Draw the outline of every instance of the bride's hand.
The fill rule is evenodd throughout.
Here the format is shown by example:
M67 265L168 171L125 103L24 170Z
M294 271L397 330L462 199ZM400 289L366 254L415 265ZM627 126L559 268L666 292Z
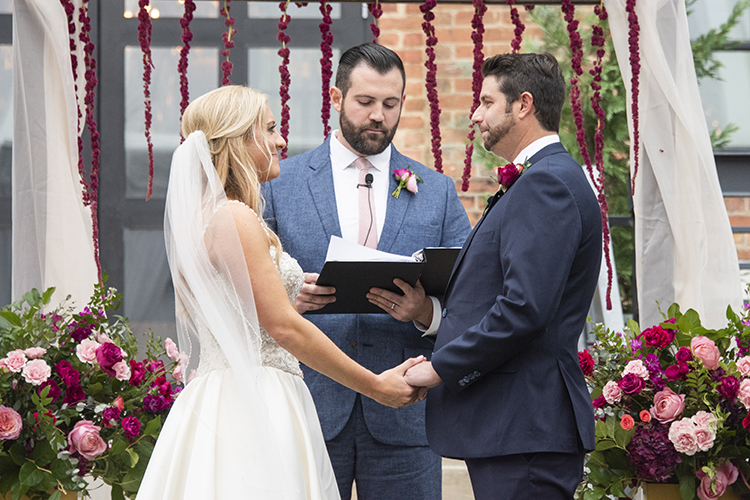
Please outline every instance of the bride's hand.
M371 397L380 403L389 407L398 408L410 405L422 399L423 399L423 391L406 383L404 376L408 369L426 360L423 355L416 358L411 358L407 360L400 365L385 371L377 376L378 382Z

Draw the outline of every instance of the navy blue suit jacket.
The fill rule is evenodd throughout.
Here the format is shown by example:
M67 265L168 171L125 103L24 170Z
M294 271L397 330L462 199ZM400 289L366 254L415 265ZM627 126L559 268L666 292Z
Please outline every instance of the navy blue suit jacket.
M278 178L262 185L266 204L265 217L269 227L277 233L285 250L298 261L304 271L318 273L323 267L331 235L341 236L331 168L329 137L320 147L281 162L281 173ZM396 169L409 167L423 179L417 194L402 190L398 199L388 196L384 225L377 249L406 256L427 246L457 247L463 244L470 230L469 222L452 180L400 154L395 147L391 146L390 193L398 186L391 172ZM399 322L386 314L306 315L348 355L376 374L393 367L407 359L420 355L430 356L434 344L410 323ZM386 444L406 446L427 446L424 425L424 402L402 409L387 408L368 398L363 398L362 403L368 429L375 438ZM354 405L356 393L303 365L304 376L315 402L325 439L329 440L338 435L348 420Z
M431 363L444 382L428 392L426 431L431 448L440 455L461 458L477 458L536 452L577 452L594 448L594 418L592 405L578 360L577 341L583 329L598 278L602 248L602 223L598 202L580 166L559 142L545 147L530 159L531 165L484 216L464 244L445 293L443 315Z

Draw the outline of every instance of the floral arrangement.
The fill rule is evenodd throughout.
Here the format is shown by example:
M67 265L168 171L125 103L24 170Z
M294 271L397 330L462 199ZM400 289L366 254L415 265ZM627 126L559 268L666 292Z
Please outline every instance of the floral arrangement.
M465 150L464 167L462 175L462 185L461 190L465 192L469 189L469 180L471 175L472 161L472 157L474 149L475 127L471 119L479 104L479 98L481 91L483 80L481 69L484 59L483 47L484 27L484 15L488 9L482 0L473 0L474 13L471 24L472 28L472 32L471 37L474 44L473 52L472 91L473 96L471 109L469 115L469 131L467 135L468 141Z
M422 29L426 36L425 47L425 52L427 56L427 60L424 65L427 69L427 73L425 79L425 86L430 107L431 143L431 149L434 161L434 167L437 172L443 173L442 162L441 135L439 126L441 109L440 110L437 86L437 68L435 50L438 40L436 33L435 27L431 22L436 18L433 10L437 5L437 0L424 0L424 2L419 8L423 15Z
M326 0L320 0L320 11L322 15L322 21L319 25L321 36L321 57L320 61L321 69L322 91L322 102L321 117L323 125L323 134L324 138L328 136L331 130L329 124L331 103L330 96L330 83L333 75L332 68L332 51L333 35L331 31L332 19L330 15L332 10L330 3Z
M640 147L639 124L639 86L640 64L640 51L639 47L640 27L638 17L636 10L636 0L627 0L626 5L626 12L628 13L629 35L628 39L629 43L630 55L629 59L631 67L631 111L633 126L633 162L631 186L631 192L635 194L635 180L638 172L639 164L639 151Z
M180 76L180 92L181 96L180 109L180 121L189 103L189 88L187 75L188 65L188 59L190 48L190 43L193 39L193 35L190 29L190 24L193 18L193 12L197 9L193 0L184 0L184 11L183 16L180 20L180 25L182 29L181 41L184 43L180 50L180 55L178 65L178 72ZM181 142L184 140L180 131Z
M23 300L0 309L0 383L0 495L11 494L15 500L26 494L31 500L44 499L58 500L67 492L86 492L89 478L100 478L112 487L112 500L135 496L164 420L181 388L166 378L169 371L174 382L182 382L187 359L169 338L163 345L151 332L144 357L138 357L138 343L124 317L107 318L108 312L119 307L120 297L115 291L98 284L88 305L78 312L65 302L45 314L43 310L49 303L54 287L41 294L35 289L23 295ZM167 365L159 358L167 355Z
M526 161L520 164L510 163L503 166L494 167L493 170L500 185L500 189L504 192L511 187L530 166L530 162Z
M402 189L405 188L410 192L416 194L418 191L417 182L424 182L420 177L413 172L409 167L405 168L395 169L393 173L394 178L398 181L398 185L392 194L393 198L398 198Z
M232 38L238 31L233 27L235 23L235 19L230 14L230 5L231 0L223 0L223 6L220 10L220 15L226 18L224 22L227 31L221 34L224 47L220 54L226 59L222 63L221 67L223 76L222 79L222 85L231 85L231 80L228 78L231 76L233 69L233 64L229 59L230 48L234 48L235 44Z
M288 10L290 0L284 0L278 5L281 12L281 16L277 25L279 31L277 35L277 40L281 43L281 47L277 52L281 59L281 65L279 66L280 78L281 117L280 124L280 135L288 144L290 109L288 102L290 98L290 93L291 75L289 69L290 55L290 51L287 45L291 39L285 31L288 27L291 19ZM286 146L281 152L282 159L286 159L288 147Z
M678 483L682 499L715 500L732 485L736 494L750 495L746 480L750 475L750 413L750 319L748 305L739 316L729 307L727 311L728 326L720 330L709 330L702 326L697 312L691 309L682 314L677 304L672 304L662 323L643 330L631 319L624 333L611 332L598 324L595 330L598 340L592 348L579 353L580 365L589 385L596 416L596 450L590 454L585 467L585 477L576 498L596 500L610 496L627 497L628 492L634 493L642 482L661 483Z
M380 34L380 30L377 24L379 20L383 13L379 0L375 0L377 1L369 3L367 5L369 11L373 17L373 21L370 25L371 31L374 37L372 43L376 44Z

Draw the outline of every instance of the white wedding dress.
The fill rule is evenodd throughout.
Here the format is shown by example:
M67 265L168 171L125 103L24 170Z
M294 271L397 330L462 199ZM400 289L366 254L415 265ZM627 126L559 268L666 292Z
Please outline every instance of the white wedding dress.
M178 150L173 160L165 221L168 251L178 305L177 319L181 350L191 351L199 344L200 360L195 378L189 382L177 398L162 429L137 496L138 500L235 499L272 500L339 500L339 493L312 398L303 380L298 360L282 348L257 322L243 256L230 253L233 238L226 239L226 227L234 227L228 200L219 196L215 204L206 193L205 181L216 182L202 157L205 177L201 195L203 230L198 229L193 238L200 249L197 256L180 249L183 211L170 203L181 199L175 171L179 151L184 147L197 149L202 156L205 139L201 132L197 142L194 132ZM290 300L294 300L304 281L301 268L289 254L282 253L276 266ZM276 248L271 247L271 257L275 261ZM208 268L204 259L209 259L214 267ZM216 234L222 234L217 244Z

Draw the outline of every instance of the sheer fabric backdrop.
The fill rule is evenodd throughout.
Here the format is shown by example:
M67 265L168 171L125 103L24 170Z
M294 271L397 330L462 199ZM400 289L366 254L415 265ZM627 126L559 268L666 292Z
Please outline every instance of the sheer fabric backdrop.
M12 262L12 300L19 300L22 294L35 287L41 290L54 285L57 289L52 301L53 305L70 294L81 308L88 300L98 279L94 258L90 210L83 205L77 165L77 109L70 57L66 15L60 2L45 0L15 0L13 5L14 109L14 122L12 182L13 239ZM82 78L77 88L84 89ZM81 2L74 0L77 9ZM82 75L83 71L80 67L77 74Z
M710 328L720 328L726 325L725 310L729 304L737 311L743 302L737 254L718 179L707 127L703 113L693 61L684 0L650 0L636 2L640 30L640 95L639 99L640 163L634 192L636 275L641 325L646 328L663 320L657 309L657 300L664 311L673 302L678 302L683 311L693 308L700 313L704 325ZM605 0L612 35L621 72L625 81L630 83L631 71L629 60L628 19L625 9L626 0ZM631 89L626 83L630 127L632 138ZM634 165L631 145L631 174Z

